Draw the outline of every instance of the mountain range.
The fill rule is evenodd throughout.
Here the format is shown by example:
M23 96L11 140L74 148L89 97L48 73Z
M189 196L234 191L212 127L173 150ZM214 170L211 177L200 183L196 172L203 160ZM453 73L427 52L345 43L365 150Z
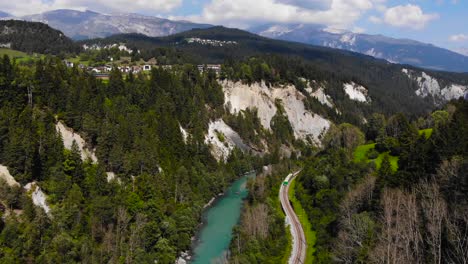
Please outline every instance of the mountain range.
M42 22L62 31L68 36L76 40L107 37L111 35L123 33L138 33L150 36L165 36L192 29L193 28L202 28L211 27L211 25L197 24L185 21L173 21L166 19L136 14L114 14L110 15L89 11L61 10L56 10L43 13L25 16L20 18L28 21Z
M429 44L407 39L397 39L379 35L360 34L351 32L326 30L323 26L298 24L269 24L250 28L249 31L266 37L352 51L368 55L395 63L404 64L436 70L459 72L468 72L468 58L462 50L458 53ZM91 11L79 11L62 9L16 18L18 19L45 23L56 29L60 30L69 37L75 40L102 38L117 34L137 33L152 37L166 36L197 28L208 28L213 26L206 24L199 24L186 21L176 21L155 17L136 14L103 14ZM0 17L12 17L5 13L0 13Z
M393 111L415 112L424 111L424 108L442 104L446 101L463 96L468 89L468 73L453 73L429 70L425 70L407 65L394 64L382 59L350 51L312 45L296 42L272 39L241 30L222 27L218 26L206 29L195 29L164 37L150 37L139 34L121 34L102 39L96 39L79 42L85 47L99 50L111 46L120 45L132 50L140 51L139 55L148 58L157 57L159 62L162 58L167 59L166 53L170 50L178 53L176 58L184 57L188 63L197 64L224 63L231 61L243 61L253 57L274 59L277 55L290 58L293 62L280 62L290 66L284 68L292 72L300 72L305 79L338 81L337 89L341 89L341 83L358 83L368 88L370 97L374 98L371 104ZM296 60L302 61L307 65L314 65L309 68L293 69ZM296 75L285 73L289 82L295 82ZM172 60L169 64L177 64L177 60ZM353 106L346 106L347 111ZM164 53L158 52L161 47ZM251 70L252 74L257 70Z
M407 64L414 66L439 70L462 72L468 71L468 57L456 52L434 46L434 45L407 39L397 39L379 35L362 34L338 30L334 31L326 30L322 26L298 24L292 25L286 25L270 24L251 28L250 31L266 37L299 42L316 45L348 50L387 60L392 63Z

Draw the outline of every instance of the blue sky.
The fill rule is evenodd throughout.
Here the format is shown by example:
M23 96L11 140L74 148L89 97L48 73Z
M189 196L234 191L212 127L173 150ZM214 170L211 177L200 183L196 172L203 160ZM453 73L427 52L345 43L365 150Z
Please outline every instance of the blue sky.
M364 16L356 22L357 26L365 29L366 33L375 34L381 34L398 38L404 38L415 39L424 42L431 43L436 45L453 49L468 47L468 4L466 0L453 1L451 0L440 1L432 0L422 0L418 1L387 1L387 6L412 4L417 5L422 9L424 13L433 14L437 14L437 17L430 21L423 27L419 29L415 29L410 27L398 27L380 23L374 23L369 20L369 16L380 12L370 11L368 15ZM460 36L457 41L453 40L456 35Z
M372 34L379 34L399 38L408 38L430 43L455 50L464 48L468 50L468 0L410 0L406 1L398 0L137 0L16 0L3 3L0 9L17 15L31 14L61 8L78 9L82 10L87 9L108 13L115 12L132 12L175 19L181 19L234 27L247 28L254 25L270 23L301 23L320 24L329 29L341 29Z

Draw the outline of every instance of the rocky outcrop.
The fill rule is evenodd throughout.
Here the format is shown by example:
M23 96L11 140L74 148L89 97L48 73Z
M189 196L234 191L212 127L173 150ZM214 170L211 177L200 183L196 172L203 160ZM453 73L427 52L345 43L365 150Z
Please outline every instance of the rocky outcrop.
M45 211L46 214L50 215L50 208L47 203L46 200L46 196L39 186L35 181L24 186L24 189L29 193L30 193L33 204L41 208Z
M311 96L316 99L322 104L327 106L331 108L334 108L334 105L330 96L326 94L324 88L322 87L320 87L316 90L315 91L310 86L306 88L306 90L309 94Z
M306 96L300 92L292 85L269 87L264 83L256 83L249 85L238 82L226 81L222 81L221 84L223 88L225 96L225 106L233 115L240 111L248 109L257 109L259 119L264 128L271 129L271 121L278 111L275 104L276 100L280 99L290 123L294 131L294 134L297 139L310 139L317 144L320 144L319 138L321 134L327 131L330 125L330 121L305 109L304 102Z
M179 126L180 130L185 144L186 143L187 143L189 137L189 133L180 125Z
M452 83L443 87L437 79L430 75L424 72L419 73L415 71L406 69L402 69L402 73L406 75L410 79L416 82L418 86L418 88L415 93L419 96L422 97L432 96L437 103L442 103L453 99L457 99L464 96L468 91L468 86L457 84Z
M264 84L256 83L251 85L243 84L239 82L223 81L222 84L225 96L225 105L232 114L235 114L243 110L256 108L258 111L258 116L264 128L270 129L270 122L276 113L277 111L270 89Z
M56 124L56 129L61 135L63 139L64 147L67 149L71 150L73 142L76 142L80 151L83 162L84 161L90 158L93 163L97 163L99 161L98 160L95 154L95 151L88 148L85 141L79 134L74 132L73 129L72 129L68 127L60 121Z
M364 86L356 84L357 83L351 82L349 83L345 83L343 86L345 92L349 97L352 100L365 103L365 102L369 102L371 101L368 95L368 90Z
M237 132L236 132L230 127L221 119L213 122L210 122L209 126L208 133L205 138L205 143L211 146L211 152L213 156L216 160L221 161L226 161L229 156L234 148L237 147L244 151L249 151L251 148L246 145Z
M10 173L7 167L2 165L0 165L0 179L3 179L10 187L19 186L21 185L14 179L14 178Z

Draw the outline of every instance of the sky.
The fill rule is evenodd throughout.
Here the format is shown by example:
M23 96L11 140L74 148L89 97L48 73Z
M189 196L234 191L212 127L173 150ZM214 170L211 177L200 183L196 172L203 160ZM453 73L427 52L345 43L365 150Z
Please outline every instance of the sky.
M329 29L337 29L370 34L380 34L392 37L413 39L454 50L465 50L468 55L468 0L410 0L406 1L398 0L18 0L6 2L2 0L1 11L5 11L17 16L38 13L50 10L68 8L66 9L91 10L105 13L122 12L130 12L175 19L241 28L245 29L255 25L271 23L279 24L292 23L319 24Z

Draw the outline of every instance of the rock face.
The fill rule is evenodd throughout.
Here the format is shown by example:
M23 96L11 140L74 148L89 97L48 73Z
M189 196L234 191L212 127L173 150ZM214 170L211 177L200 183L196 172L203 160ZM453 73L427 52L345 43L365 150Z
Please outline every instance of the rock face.
M248 109L257 109L259 118L264 128L271 129L271 120L277 114L277 109L274 102L279 99L282 103L290 123L294 131L295 137L299 139L312 139L315 143L319 144L319 136L323 133L327 131L330 125L330 121L316 114L306 111L303 100L307 98L292 85L278 87L269 87L263 83L256 83L249 85L238 82L225 81L221 82L225 95L225 105L232 114L236 114L240 111Z
M41 207L49 216L50 211L50 207L47 204L46 200L46 196L39 186L38 186L36 182L31 182L33 183L29 183L23 187L25 190L31 193L31 197L34 205Z
M457 99L464 96L465 93L468 92L468 86L465 86L457 84L450 84L443 87L437 79L424 72L419 73L411 70L406 69L402 69L402 73L406 75L410 79L416 82L419 88L416 91L416 95L423 97L432 96L437 103L442 103L453 99Z
M367 94L368 94L368 90L364 87L353 82L349 83L345 83L343 86L345 92L349 97L352 100L360 102L370 102L370 99Z
M250 86L239 82L235 83L230 81L225 81L220 84L222 84L225 97L225 105L232 114L234 114L247 109L257 108L259 118L263 127L270 129L270 122L276 113L277 111L276 107L272 99L270 89L266 85L257 83Z
M180 130L185 144L186 143L187 143L189 137L189 133L181 126L179 125Z
M0 179L1 179L5 180L7 184L11 187L16 186L20 186L20 185L14 178L10 173L7 167L2 165L0 165Z
M113 172L106 172L107 180L109 182L115 179L116 179L116 174Z
M90 150L86 145L85 141L79 134L74 132L73 129L69 128L62 123L63 122L58 122L56 125L56 129L61 135L63 139L64 145L65 148L70 150L72 147L73 142L75 141L79 148L81 154L82 160L86 160L90 158L93 163L97 163L98 161L94 150Z
M251 149L243 141L237 132L236 132L230 127L221 119L213 122L210 122L209 126L208 133L205 138L205 143L211 145L211 151L213 156L216 160L225 162L231 153L234 148L237 147L244 151L247 151Z
M73 142L76 142L80 151L81 157L83 161L90 159L92 163L97 164L98 160L95 153L95 149L92 150L88 148L84 139L78 134L61 122L59 121L56 125L56 130L61 134L63 141L65 149L71 150L72 148ZM114 172L106 172L107 180L109 182L113 180L117 180L117 182L121 182Z
M323 87L319 87L315 92L310 86L306 88L306 90L311 96L315 98L322 104L327 106L331 108L334 108L331 97L325 93L325 91Z

